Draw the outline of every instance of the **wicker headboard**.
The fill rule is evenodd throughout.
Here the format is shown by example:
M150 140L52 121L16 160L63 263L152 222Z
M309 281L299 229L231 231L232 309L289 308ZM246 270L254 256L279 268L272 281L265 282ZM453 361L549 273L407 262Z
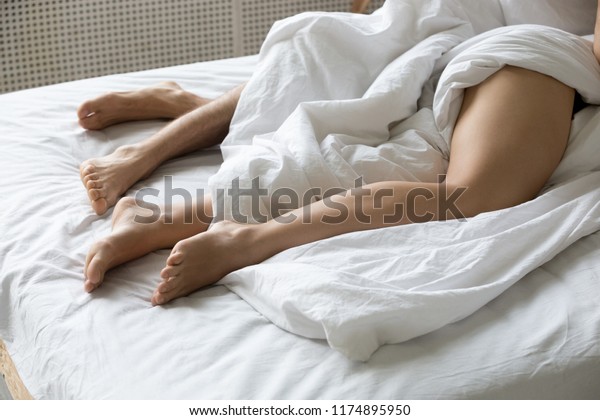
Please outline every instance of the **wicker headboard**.
M347 11L363 1L343 0L51 0L6 0L1 2L0 19L0 93L89 77L210 60L256 53L273 22L284 17L308 10ZM370 11L380 6L384 0L375 0L369 7Z

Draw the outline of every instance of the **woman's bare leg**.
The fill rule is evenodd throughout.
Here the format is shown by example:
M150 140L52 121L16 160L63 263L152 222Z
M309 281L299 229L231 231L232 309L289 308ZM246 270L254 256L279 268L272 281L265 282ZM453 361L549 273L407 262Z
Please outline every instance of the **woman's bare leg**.
M466 214L473 214L514 206L534 198L543 187L558 165L565 151L570 131L575 90L548 76L520 68L506 67L483 83L467 90L460 115L453 135L447 183L455 186L464 185L469 187L461 204Z
M177 242L206 230L212 218L212 210L210 197L206 196L202 202L174 205L167 215L163 209L159 214L152 214L148 207L139 207L134 199L130 197L122 198L116 205L112 219L112 231L110 235L100 240L93 245L88 253L84 270L85 280L84 287L86 291L91 292L101 285L107 271L116 266L135 259L160 249L172 248Z
M128 92L112 92L84 102L77 110L80 125L85 129L94 130L99 130L118 123L129 121L167 118L168 119L175 119L209 102L209 100L183 90L179 85L170 81L160 83L150 87Z
M285 217L296 216L294 222L282 223L281 218L259 225L240 225L232 223L219 223L209 230L177 243L161 273L162 280L152 298L152 304L163 304L217 281L233 270L260 262L285 249L344 233L423 221L422 217L416 219L410 215L431 216L426 220L441 220L454 217L469 216L516 205L534 198L554 171L565 150L570 129L574 90L555 80L538 73L508 66L478 86L468 89L453 136L449 170L443 184L388 181L370 185L362 193L358 201L352 191L332 198L337 204L334 208L324 200L310 205L311 222L307 224L303 216L305 209L296 210ZM448 212L440 204L445 197L456 195L455 212ZM339 204L348 210L345 218L340 218ZM398 215L397 208L412 209ZM419 190L418 200L410 194Z
M87 191L93 209L99 215L104 214L135 182L148 176L163 162L177 156L217 144L222 141L228 132L230 123L244 85L241 85L218 98L192 110L174 121L150 138L137 144L120 147L108 156L86 160L80 166L80 176Z

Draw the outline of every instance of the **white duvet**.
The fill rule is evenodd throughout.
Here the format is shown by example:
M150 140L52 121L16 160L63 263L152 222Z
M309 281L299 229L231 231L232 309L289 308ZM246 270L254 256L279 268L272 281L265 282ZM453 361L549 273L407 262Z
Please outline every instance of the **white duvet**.
M392 0L371 17L342 14L305 14L276 24L262 47L260 65L243 93L230 133L222 147L225 162L209 182L213 193L231 187L232 180L239 178L241 187L248 188L257 176L263 189L291 188L302 194L310 189L351 188L360 176L367 183L385 180L435 181L446 169L453 126L461 106L463 89L481 82L507 64L545 73L577 89L588 103L600 103L600 68L592 53L590 42L561 30L532 25L499 28L480 34L459 2L449 1ZM229 274L222 282L279 327L307 337L326 339L331 347L356 360L367 360L381 344L401 342L425 334L472 314L527 274L585 235L595 232L600 226L599 142L590 133L574 128L565 157L540 197L518 207L480 215L470 220L415 225L349 234L288 250L260 264ZM262 211L269 212L269 198L262 200Z

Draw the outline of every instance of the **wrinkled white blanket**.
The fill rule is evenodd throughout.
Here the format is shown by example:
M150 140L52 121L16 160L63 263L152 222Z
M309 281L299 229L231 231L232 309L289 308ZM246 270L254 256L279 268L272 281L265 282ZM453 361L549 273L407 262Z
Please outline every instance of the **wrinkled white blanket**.
M341 14L303 14L276 24L262 48L260 64L243 93L230 133L222 147L225 163L209 183L213 193L230 187L233 179L240 178L240 187L249 187L256 176L264 189L291 188L300 194L314 188L351 188L360 176L367 183L385 180L435 181L446 169L453 126L461 106L463 89L481 82L507 64L545 73L577 89L588 103L600 103L600 69L587 40L556 29L532 25L498 28L478 35L459 1L393 0L372 16ZM527 273L547 261L576 240L600 228L600 172L600 141L574 127L565 158L551 179L545 193L533 201L511 209L484 214L468 220L406 226L349 234L289 250L262 263L231 274L221 281L279 327L307 337L327 339L331 347L356 360L366 360L381 344L402 342L464 318L505 291ZM262 201L262 211L269 212L268 197Z

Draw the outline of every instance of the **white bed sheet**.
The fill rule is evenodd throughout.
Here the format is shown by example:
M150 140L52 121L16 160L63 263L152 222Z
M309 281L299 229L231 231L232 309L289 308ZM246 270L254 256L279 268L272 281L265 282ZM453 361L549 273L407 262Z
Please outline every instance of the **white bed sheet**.
M535 271L471 317L409 342L381 347L367 363L352 362L320 340L310 340L280 330L225 287L217 286L200 291L164 307L151 307L149 300L169 251L159 251L109 272L105 285L91 295L83 293L83 262L90 244L110 231L110 214L100 218L91 211L78 175L78 163L89 157L107 154L118 146L142 140L165 124L158 121L121 124L100 132L86 132L76 125L75 110L80 102L105 91L134 89L164 80L175 80L187 89L212 97L249 78L256 63L254 56L74 82L0 96L0 337L4 340L24 382L35 398L116 399L255 399L262 398L325 399L518 398L599 398L600 390L600 233L584 238ZM173 174L175 187L194 189L202 187L221 162L220 151L211 149L167 162L151 178L137 184L129 193L148 185L164 190L162 176ZM576 116L577 129L600 129L600 114L596 108L589 108Z

